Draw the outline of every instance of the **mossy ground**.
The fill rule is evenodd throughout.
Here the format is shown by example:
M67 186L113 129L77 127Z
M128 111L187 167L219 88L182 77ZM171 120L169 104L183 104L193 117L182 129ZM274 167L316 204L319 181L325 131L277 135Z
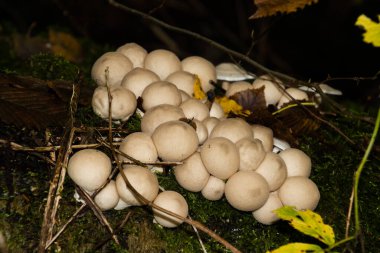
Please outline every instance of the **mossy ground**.
M134 207L120 211L108 211L104 213L114 228L118 225L131 210L132 214L127 223L117 232L121 245L117 245L111 240L97 248L108 235L106 230L98 221L90 210L83 213L75 220L50 248L51 252L202 252L195 230L187 223L173 229L166 229L152 223L153 217L150 209L142 207ZM15 152L2 147L0 174L0 231L5 235L10 252L35 252L38 245L44 209L49 187L49 182L55 172L46 162L31 154L24 152ZM321 200L316 210L323 218L325 222L333 226L337 240L344 238L349 201L352 189L354 173L360 162L363 152L348 143L329 127L323 126L309 136L300 136L301 149L311 157L313 163L311 179L315 181L321 191ZM233 209L224 199L214 202L206 200L198 193L191 193L184 190L177 184L169 167L166 174L159 175L160 185L169 190L176 190L183 194L189 205L191 218L201 222L238 248L244 252L264 252L290 242L317 242L292 229L286 222L279 222L270 226L260 224L254 220L251 214ZM359 194L361 224L367 252L377 252L380 247L380 220L376 218L380 210L380 178L378 158L371 156L366 164L360 181ZM3 71L27 74L40 78L53 79L74 80L79 69L84 68L84 73L89 74L89 66L77 66L57 57L38 54L19 65L6 65L4 61L0 62ZM44 142L44 132L15 127L2 124L0 128L0 138L31 146ZM361 121L345 118L330 117L329 119L357 143L366 143L371 136L372 126ZM61 227L80 205L73 199L74 189L72 182L67 176L57 216L57 227ZM77 113L77 124L84 126L107 126L107 124L94 116L89 106L81 106ZM224 247L200 231L201 238L208 252L229 252ZM139 117L133 117L124 127L136 132L139 128ZM52 130L58 137L63 132L59 126ZM92 85L88 75L86 85ZM355 246L350 245L351 251L355 251Z

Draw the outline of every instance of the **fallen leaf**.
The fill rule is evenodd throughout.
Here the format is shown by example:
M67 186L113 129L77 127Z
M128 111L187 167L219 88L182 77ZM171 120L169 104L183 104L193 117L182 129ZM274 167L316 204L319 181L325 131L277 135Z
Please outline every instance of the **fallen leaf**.
M365 15L361 14L358 18L355 24L357 26L363 27L362 28L366 31L363 35L363 41L367 43L373 44L373 46L378 47L380 47L380 23L377 23L373 21ZM380 22L380 14L378 18Z
M324 253L325 251L319 246L314 244L300 243L289 243L276 249L272 251L267 251L267 253L306 253L304 252L311 253Z
M292 12L296 12L297 10L302 9L306 6L318 2L318 0L291 0L293 1L285 0L254 0L254 3L257 7L258 8L256 12L251 16L250 15L250 19L254 19L271 16L276 14L280 12L280 13L284 13L287 14Z

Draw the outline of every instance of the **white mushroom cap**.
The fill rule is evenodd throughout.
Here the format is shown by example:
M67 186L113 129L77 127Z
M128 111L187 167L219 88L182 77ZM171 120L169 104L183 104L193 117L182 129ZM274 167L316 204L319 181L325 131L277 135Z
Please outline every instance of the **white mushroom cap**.
M284 140L282 140L278 138L274 137L273 140L273 148L272 152L277 153L278 153L286 149L290 148L290 144Z
M181 161L187 158L197 150L199 142L195 129L188 124L182 121L170 121L162 124L156 128L152 135L152 139L156 147L159 156L162 160L167 161Z
M95 196L94 201L102 211L107 210L114 208L117 205L119 200L119 196L116 188L116 184L114 180L112 180Z
M140 166L134 165L126 165L123 170L124 174L134 189L149 201L153 201L157 195L159 190L159 186L157 177L148 169ZM130 188L128 188L121 174L119 173L116 178L116 184L117 190L121 199L127 204L136 206L140 206L144 204L141 199L137 198L139 197L133 193Z
M77 185L81 187L87 191L94 191L104 184L109 176L111 172L111 167L112 167L110 158L104 153L98 150L94 149L84 149L77 152L69 159L67 171L70 177Z
M217 78L218 80L235 81L240 81L248 79L254 79L256 76L253 74L249 73L240 66L233 63L228 62L224 62L222 63L221 63L216 66Z
M210 136L211 133L214 128L220 121L218 118L214 117L211 117L211 116L207 118L202 121L205 126L206 127L208 132L208 136Z
M278 192L276 190L275 192L271 192L268 199L262 207L252 212L254 218L259 222L266 225L270 225L279 220L280 219L273 211L282 207L283 205L281 201L278 196Z
M286 89L286 91L293 99L298 100L307 100L309 99L307 93L299 89L295 88L290 88ZM292 100L288 95L284 93L280 98L278 102L277 107L281 107L286 103L290 102Z
M121 86L131 91L135 94L136 98L140 97L143 91L147 86L153 82L158 81L160 80L157 74L147 69L146 69L138 67L132 70L125 75L121 82Z
M144 65L144 61L146 54L147 56L147 51L141 46L133 42L129 43L127 43L121 46L117 49L116 48L116 52L121 53L127 57L132 63L134 68L141 67L145 66Z
M141 97L143 98L142 106L144 110L148 110L158 105L165 104L173 105L178 106L182 103L181 95L179 91L175 85L169 82L165 81L156 81L147 86L142 93Z
M141 120L141 131L151 135L156 128L163 123L170 121L177 120L182 119L180 118L185 118L185 114L184 114L182 109L176 106L164 104L162 104L147 110Z
M271 152L267 152L264 159L261 163L256 170L256 172L263 176L266 180L268 183L270 191L274 191L278 189L283 183L285 180L287 176L287 171L285 163L279 155Z
M214 88L210 83L210 81L216 82L216 70L214 65L209 61L202 57L198 56L191 56L182 60L182 69L191 73L195 74L199 77L201 82L201 86L204 92L206 93L209 91Z
M229 97L239 92L254 88L251 83L250 83L246 81L238 81L230 84L225 94L226 97Z
M137 132L130 134L124 138L119 147L119 151L121 151L126 154L141 162L146 163L151 163L155 162L158 158L157 150L154 144L150 135L146 133L142 132ZM129 161L129 159L119 154L119 159L123 161Z
M228 118L226 119L221 121L215 126L210 135L209 138L220 137L224 137L230 140L235 143L241 139L245 138L249 138L253 139L253 133L251 127L247 122L242 119L238 118Z
M210 176L201 159L199 152L194 152L190 157L183 161L183 164L175 166L174 170L174 174L179 185L185 189L192 192L198 192L202 190L205 186Z
M174 213L184 218L188 217L188 205L185 199L182 195L177 192L173 191L163 191L157 196L153 203L156 205ZM182 223L183 223L183 220L177 218L163 212L155 208L153 208L154 219L161 225L165 227L171 228L176 227Z
M225 189L225 195L228 202L235 208L242 211L253 211L263 206L267 200L269 196L269 187L267 181L259 174L253 171L238 171L228 179Z
M224 110L223 110L222 106L218 103L214 101L211 106L209 114L210 114L210 117L215 117L219 119L225 118Z
M126 208L131 206L132 205L125 203L120 197L119 200L117 204L114 208L116 210L122 210Z
M260 164L264 159L266 155L266 153L263 146L261 141L257 139L252 140L251 138L243 138L236 143L236 147L238 148L240 159L240 163L239 170L246 171L253 171L257 169Z
M271 128L263 126L263 125L254 124L251 126L253 131L253 136L256 140L257 139L261 140L265 151L267 152L271 152L273 149L273 131Z
M137 103L135 95L130 91L120 87L116 87L118 88L111 89L110 93L112 97L111 110L111 118L114 120L119 120L124 121L128 120L130 116L132 116L136 109ZM104 119L107 120L109 119L109 97L107 88L104 86L98 86L94 91L92 99L92 107L95 114Z
M195 75L189 72L181 70L175 72L170 74L165 80L170 82L174 84L178 89L183 91L191 97L193 97L194 89L194 84L196 80L196 79Z
M283 204L289 206L293 206L299 210L309 209L310 210L314 210L317 206L320 198L320 194L317 185L313 181L306 177L298 176L293 177L288 177L278 191L279 197Z
M309 177L311 173L311 160L309 156L307 155L301 150L294 148L289 148L279 153L280 156L284 161L286 165L287 169L288 177L296 176L300 176Z
M222 137L217 137L213 138L209 138L202 146L200 152L203 163L210 174L220 179L224 180L228 178L234 174L238 170L240 161L239 160L239 153L237 148L234 143L226 138Z
M181 67L181 62L177 56L172 52L168 50L162 49L158 49L153 51L152 51L146 55L144 62L144 67L154 72L159 76L161 80L165 80L170 74L179 70L181 70L182 66Z
M208 136L208 131L206 127L203 123L203 122L196 119L193 119L192 122L195 123L196 127L196 132L198 137L199 143L200 144L202 144L207 140Z
M209 108L203 103L199 100L192 98L189 99L185 101L186 102L181 103L179 107L182 109L187 119L196 119L201 121L208 117L209 117Z
M193 98L189 96L185 91L181 90L179 90L180 94L181 94L181 98L182 102L183 102L191 98Z
M253 82L252 84L255 89L261 88L262 86L266 87L264 89L264 94L266 102L267 105L272 104L277 104L277 103L282 95L283 94L283 90L277 86L279 85L282 87L284 87L279 79L275 79L275 83L270 76L266 75L262 75Z
M209 200L215 201L220 199L223 197L225 189L225 181L211 175L208 180L204 188L202 189L201 193L203 197Z
M119 86L124 76L133 68L133 64L127 57L120 53L116 52L107 52L98 58L95 62L92 67L91 74L93 80L100 86L105 86L107 83L109 87L115 86ZM108 78L106 81L106 70L108 67Z

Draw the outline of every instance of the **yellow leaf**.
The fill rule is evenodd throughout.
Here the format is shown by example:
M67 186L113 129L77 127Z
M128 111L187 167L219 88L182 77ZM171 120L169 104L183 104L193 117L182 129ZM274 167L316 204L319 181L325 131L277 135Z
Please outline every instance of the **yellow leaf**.
M67 33L63 32L59 32L52 29L50 29L49 32L49 41L51 45L51 49L54 54L57 55L61 56L70 61L74 61L74 62L78 61L81 57L81 46L77 39L75 38L71 35Z
M204 100L206 98L206 94L203 91L201 87L201 83L199 77L197 75L193 75L195 76L195 80L193 86L193 90L194 92L193 97L196 99L200 100Z
M366 31L363 35L363 40L364 42L373 44L376 47L380 47L380 23L376 23L366 16L362 14L358 18L355 24L356 26L360 26L361 27ZM380 19L380 14L378 17L379 21Z
M249 18L252 19L266 17L274 15L278 13L278 12L283 13L288 13L295 12L299 9L301 9L308 5L319 2L317 1L319 0L291 0L293 1L285 0L254 0L254 3L257 7L257 11Z
M303 233L307 235L311 236L319 240L329 246L333 245L335 242L335 237L334 232L331 226L324 224L322 219L320 215L310 210L300 211L292 207L288 206L283 207L278 209L274 211L281 219L289 221L291 226Z
M219 103L223 109L225 115L227 115L232 112L233 114L238 115L245 116L249 116L251 112L248 110L243 110L243 107L240 105L234 100L230 99L226 97L222 97L218 98L215 98L215 102Z
M304 252L313 253L323 253L324 251L320 246L312 244L300 243L292 243L285 245L278 248L272 251L268 251L267 253L306 253Z

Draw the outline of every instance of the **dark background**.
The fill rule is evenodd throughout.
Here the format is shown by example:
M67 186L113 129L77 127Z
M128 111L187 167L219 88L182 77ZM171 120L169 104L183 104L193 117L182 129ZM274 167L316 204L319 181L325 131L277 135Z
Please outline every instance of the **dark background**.
M380 70L380 49L362 41L363 30L354 25L358 15L365 14L375 21L380 13L380 3L376 0L336 0L332 1L322 0L295 13L253 20L248 19L256 10L252 0L210 0L206 1L196 0L168 1L144 0L120 1L120 2L154 16L166 22L201 34L230 48L243 53L249 53L251 58L270 68L304 80L322 81L329 77L336 78L372 77ZM31 35L46 32L48 27L57 27L65 29L75 36L81 38L87 38L101 45L108 45L111 50L127 42L135 42L146 48L148 51L160 48L172 49L181 58L191 55L201 55L216 64L231 60L228 54L194 38L169 31L146 20L112 6L106 1L78 0L52 0L24 1L20 0L4 1L0 2L0 21L13 24L19 33L26 33L33 23L34 25ZM337 80L328 83L344 91L346 96L366 100L369 96L377 98L379 91L379 80L365 80L358 82L354 80ZM242 63L246 68L253 72L258 71Z

